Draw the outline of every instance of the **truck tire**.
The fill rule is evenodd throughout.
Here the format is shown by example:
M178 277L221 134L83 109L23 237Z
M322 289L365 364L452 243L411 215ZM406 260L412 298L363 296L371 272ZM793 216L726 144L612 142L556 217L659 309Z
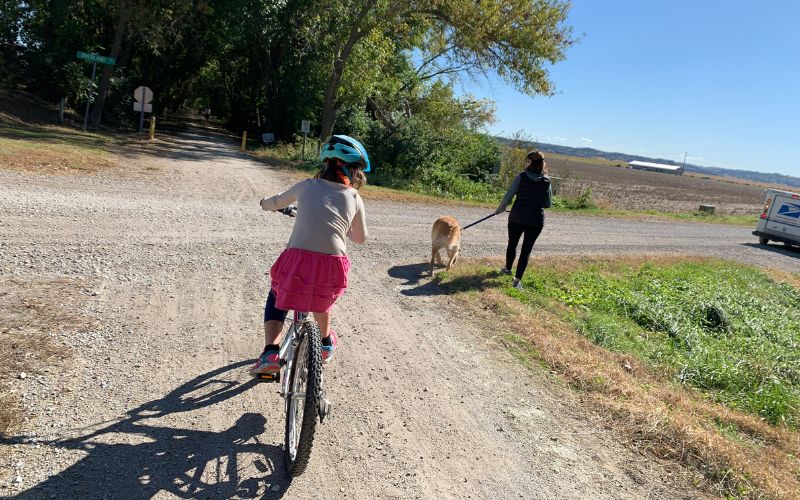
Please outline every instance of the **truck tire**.
M760 237L759 238L759 244L763 245L767 245L769 241L769 238L762 236Z

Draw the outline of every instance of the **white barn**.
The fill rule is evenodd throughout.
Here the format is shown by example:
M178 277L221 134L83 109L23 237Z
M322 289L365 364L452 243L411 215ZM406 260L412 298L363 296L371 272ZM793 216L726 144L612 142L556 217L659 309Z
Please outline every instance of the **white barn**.
M682 175L684 171L683 166L679 166L655 163L639 161L631 161L628 165L630 169L667 173L678 175Z

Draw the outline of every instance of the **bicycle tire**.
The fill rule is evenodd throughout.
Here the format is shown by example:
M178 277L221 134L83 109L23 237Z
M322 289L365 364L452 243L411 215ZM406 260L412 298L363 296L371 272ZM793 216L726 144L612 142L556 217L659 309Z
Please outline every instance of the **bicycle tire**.
M310 458L318 416L322 367L320 330L316 322L310 321L303 326L302 339L297 349L294 365L292 369L290 384L292 395L287 404L286 411L285 444L285 454L287 470L292 477L298 476L304 472ZM298 399L294 399L294 393L302 379L298 380L295 378L305 376L305 395L302 407L303 412L299 429L293 429L293 421L296 427L298 420L296 415ZM293 444L294 433L299 433L296 448ZM299 361L304 359L305 363Z

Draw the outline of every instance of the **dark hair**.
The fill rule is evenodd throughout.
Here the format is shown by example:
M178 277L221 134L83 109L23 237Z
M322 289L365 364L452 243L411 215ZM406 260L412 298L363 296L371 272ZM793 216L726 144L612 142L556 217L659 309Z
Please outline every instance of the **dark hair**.
M330 159L326 159L321 169L314 177L314 179L321 179L339 183L345 183L341 179L346 178L343 169ZM351 176L351 187L358 190L366 183L366 177L359 163L346 164Z
M525 169L528 171L531 171L537 173L546 173L546 168L543 154L538 151L532 151L527 154L526 159L531 160L531 165Z

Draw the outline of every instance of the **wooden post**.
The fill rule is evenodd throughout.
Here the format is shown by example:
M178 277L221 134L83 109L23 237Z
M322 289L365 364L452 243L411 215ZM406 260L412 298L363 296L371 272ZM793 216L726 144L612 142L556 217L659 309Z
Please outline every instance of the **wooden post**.
M246 129L245 131L243 131L241 147L241 151L245 151L246 149L247 133Z
M150 120L150 127L149 138L151 141L154 140L154 136L156 124L156 117L153 115L151 115Z

